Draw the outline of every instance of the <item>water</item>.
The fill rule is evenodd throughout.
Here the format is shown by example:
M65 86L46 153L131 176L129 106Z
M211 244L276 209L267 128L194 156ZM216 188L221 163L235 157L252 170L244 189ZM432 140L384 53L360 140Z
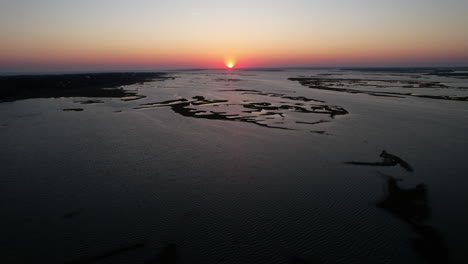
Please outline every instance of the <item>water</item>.
M468 96L468 80L416 72L378 72L370 71L293 69L280 71L192 71L170 73L175 79L127 86L124 88L147 97L117 98L98 98L104 102L85 102L94 98L31 99L0 104L1 223L1 256L5 263L143 263L151 259L155 263L303 263L440 263L448 258L454 263L466 263L468 230L466 161L468 105L466 101L456 99ZM379 156L383 150L410 164L414 171L408 171L397 161ZM298 77L315 79L287 80ZM364 163L356 166L345 162ZM79 108L83 111L62 111Z

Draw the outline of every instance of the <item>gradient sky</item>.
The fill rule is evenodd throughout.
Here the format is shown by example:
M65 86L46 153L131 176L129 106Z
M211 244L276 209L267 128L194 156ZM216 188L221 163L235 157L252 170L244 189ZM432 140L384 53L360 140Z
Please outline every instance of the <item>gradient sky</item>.
M96 70L122 70L192 68L218 68L224 66L226 60L235 60L238 67L315 66L468 66L468 0L330 0L326 1L312 0L239 0L233 1L211 0L134 0L0 0L0 71Z

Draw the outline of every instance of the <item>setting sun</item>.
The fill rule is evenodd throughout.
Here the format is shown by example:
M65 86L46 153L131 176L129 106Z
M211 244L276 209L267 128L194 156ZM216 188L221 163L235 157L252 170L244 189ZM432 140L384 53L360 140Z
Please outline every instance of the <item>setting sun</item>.
M236 59L235 59L232 57L227 57L229 58L225 58L224 62L226 67L229 69L233 69L235 67L236 63Z

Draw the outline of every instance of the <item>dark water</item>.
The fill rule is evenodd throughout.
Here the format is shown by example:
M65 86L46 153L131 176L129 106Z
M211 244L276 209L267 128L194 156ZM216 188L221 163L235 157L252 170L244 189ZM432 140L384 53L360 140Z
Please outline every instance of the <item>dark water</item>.
M304 70L277 71L202 71L171 73L174 78L125 86L125 97L34 99L0 103L0 160L1 258L3 263L464 263L468 260L467 165L466 150L468 146L468 82L461 71L455 75L444 72L345 70Z

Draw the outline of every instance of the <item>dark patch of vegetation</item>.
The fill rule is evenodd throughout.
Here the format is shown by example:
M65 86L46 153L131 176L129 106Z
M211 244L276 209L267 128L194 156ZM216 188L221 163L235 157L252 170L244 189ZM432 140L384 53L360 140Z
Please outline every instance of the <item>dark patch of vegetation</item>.
M410 172L414 171L413 170L412 166L410 164L399 157L395 155L388 153L384 149L380 155L382 159L382 160L378 162L365 162L355 161L345 162L345 164L359 165L370 166L394 166L399 165L404 169Z
M215 79L215 81L222 82L237 82L241 81L241 79L225 78L217 78L219 79Z
M301 124L308 124L312 125L317 124L329 122L330 121L322 120L318 120L320 121L312 122L308 122L296 121L296 123Z
M63 111L73 111L77 112L84 111L84 109L82 108L66 108L68 109L63 109Z
M256 90L238 89L235 89L231 90L220 90L223 92L229 92L233 91L240 92L243 94L249 94L267 96L271 97L275 97L292 100L298 101L311 102L311 101L316 102L324 103L324 101L308 98L301 96L290 96L283 94L268 92L264 92Z
M0 102L9 102L19 100L35 98L83 97L116 97L120 98L132 96L136 96L136 93L127 91L118 87L128 85L156 80L164 80L170 78L163 73L151 73L106 73L84 74L43 75L0 76Z
M309 77L298 77L294 78L290 78L287 80L297 81L304 86L315 89L356 94L365 94L373 96L403 98L407 96L414 97L434 99L460 101L468 101L468 97L466 96L429 95L401 92L371 91L362 90L351 88L345 88L345 86L352 86L356 85L363 86L368 86L384 88L386 87L375 83L375 82L398 83L402 83L404 88L447 88L449 87L439 82L424 82L401 80L383 80L359 79L347 78L349 79L335 78Z
M377 203L377 207L386 211L399 218L409 225L418 237L412 240L412 246L415 251L429 263L433 264L446 263L450 263L448 248L439 232L425 221L431 217L431 209L429 205L427 187L423 184L419 184L412 188L405 189L400 187L396 178L389 176L384 176L387 178L386 185L386 193L384 198Z
M87 100L83 101L78 101L78 103L83 104L91 104L104 103L104 101L100 100Z
M276 105L266 102L248 103L240 104L245 108L250 109L242 112L251 114L255 113L259 115L257 116L254 115L244 116L237 114L227 114L226 112L216 111L207 111L195 108L197 106L206 106L211 105L215 106L221 104L228 105L228 100L209 100L202 96L195 96L190 100L184 98L160 102L143 104L135 109L142 109L160 107L169 107L176 113L186 117L210 119L217 120L246 122L265 127L282 129L286 129L290 130L290 128L277 126L269 124L261 123L258 116L266 116L277 115L283 116L283 111L291 111L305 113L326 114L333 118L335 115L345 115L349 113L343 108L339 106L319 104L314 104L307 107L286 104ZM316 124L326 122L322 120L318 122L308 123L311 124ZM303 100L303 97L298 97L297 100ZM279 123L272 123L275 124L284 124L284 122Z
M309 131L312 133L323 135L331 135L329 134L325 131Z

